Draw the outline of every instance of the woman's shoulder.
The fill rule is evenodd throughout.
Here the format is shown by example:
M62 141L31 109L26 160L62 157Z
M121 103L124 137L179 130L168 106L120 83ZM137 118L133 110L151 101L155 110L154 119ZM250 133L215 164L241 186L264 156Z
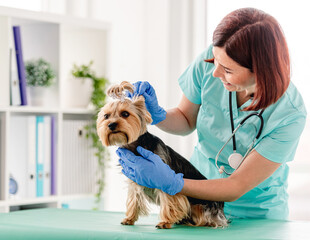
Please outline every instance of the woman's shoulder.
M213 50L213 46L212 44L209 46L200 53L191 64L193 66L195 66L195 68L200 70L202 74L206 73L211 67L212 69L214 65L213 63L209 63L204 60L212 59L214 58L212 50Z
M290 83L289 87L280 99L274 104L268 107L263 114L264 123L265 123L259 142L255 148L257 152L269 160L280 163L291 161L294 159L295 152L301 135L305 126L307 112L301 95L293 83Z
M306 108L303 100L302 96L294 84L291 82L288 88L281 98L274 104L267 108L264 114L270 124L269 123L270 130L275 129L279 129L285 126L296 125L296 124L301 128L303 128L307 114Z
M307 112L302 96L293 82L290 82L288 89L286 91L283 96L283 103L286 104L292 108L291 111L296 112L307 115Z
M212 43L211 45L208 46L201 52L200 53L197 57L196 55L196 58L194 62L201 62L201 60L203 61L205 60L214 58L213 55L213 51L212 53L213 47Z
M202 100L201 95L206 86L207 82L211 79L213 79L212 72L213 74L214 64L205 62L206 58L207 59L213 58L213 54L212 52L213 46L211 45L202 52L202 53L197 56L195 60L191 63L181 75L178 80L180 86L183 92L188 99L192 102L196 104L201 104Z

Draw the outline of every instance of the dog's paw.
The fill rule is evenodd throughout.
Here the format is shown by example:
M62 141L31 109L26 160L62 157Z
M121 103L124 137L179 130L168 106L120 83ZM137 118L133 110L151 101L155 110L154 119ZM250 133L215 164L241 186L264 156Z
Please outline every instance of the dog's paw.
M127 219L126 217L121 223L123 225L134 225L135 221Z
M168 229L172 228L173 223L161 222L157 224L156 227L158 229Z

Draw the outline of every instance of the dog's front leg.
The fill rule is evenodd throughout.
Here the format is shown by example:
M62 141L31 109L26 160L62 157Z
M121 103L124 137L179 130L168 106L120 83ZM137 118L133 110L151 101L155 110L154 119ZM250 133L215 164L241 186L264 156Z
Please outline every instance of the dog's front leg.
M171 228L174 223L178 223L179 222L183 219L188 217L190 213L190 204L186 196L179 194L177 194L173 196L167 194L159 190L158 191L158 200L160 204L160 217L162 221L162 222L158 223L156 227L162 229L167 229Z
M147 202L146 196L143 190L145 188L141 186L131 181L130 181L128 189L127 203L126 204L127 209L126 213L126 217L121 223L121 224L126 225L134 225L134 224L138 219L140 215L147 215L149 211L148 207Z

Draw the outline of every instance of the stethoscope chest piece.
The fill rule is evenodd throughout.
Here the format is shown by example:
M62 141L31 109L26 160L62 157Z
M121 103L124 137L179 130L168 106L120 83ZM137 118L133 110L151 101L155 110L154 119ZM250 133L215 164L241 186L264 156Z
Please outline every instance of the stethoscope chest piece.
M238 169L241 164L251 151L253 148L255 142L259 137L261 134L264 124L264 120L262 116L264 109L259 112L261 113L255 112L257 113L252 113L245 117L239 124L235 130L234 125L232 110L232 94L233 93L229 92L229 104L230 120L231 124L232 134L217 154L215 158L215 162L216 166L221 174L225 172L228 176L232 174L232 172L227 172L222 164L222 166L218 166L218 159L221 153L230 140L233 139L233 152L228 158L228 162L231 168L235 170ZM256 136L253 140L250 146L246 152L244 156L236 152L236 144L235 135L239 128L243 126L246 121L253 116L255 116L259 118L261 124L260 125L258 132Z
M236 169L238 168L241 163L243 159L243 156L239 153L235 153L237 152L233 153L229 156L228 161L229 164L231 168Z

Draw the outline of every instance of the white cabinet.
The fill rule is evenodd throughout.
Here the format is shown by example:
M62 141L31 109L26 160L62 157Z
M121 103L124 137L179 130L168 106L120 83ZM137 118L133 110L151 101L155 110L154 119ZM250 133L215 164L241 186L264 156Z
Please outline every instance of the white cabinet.
M17 209L40 207L60 207L62 203L70 199L77 199L94 194L95 178L93 173L96 168L95 159L92 152L89 148L89 142L81 135L82 125L91 118L94 112L86 107L76 107L74 99L83 97L84 93L89 92L90 85L85 87L82 91L77 93L76 86L77 82L70 76L74 64L87 64L93 60L93 68L98 76L106 76L108 72L109 35L110 27L108 23L53 14L36 12L0 7L0 95L0 212L7 212ZM32 116L52 116L55 120L55 185L56 191L54 195L30 198L26 196L22 196L15 199L9 193L9 180L14 164L10 164L13 158L13 153L18 152L27 145L27 141L21 146L26 139L22 130L20 137L16 132L16 120L26 119ZM20 26L21 32L24 61L41 57L50 62L57 75L55 84L48 89L44 97L44 105L39 107L29 105L25 106L10 106L10 48L15 47L12 43L12 28L15 24ZM22 173L27 172L27 156L21 155L18 164ZM70 185L74 181L74 189L70 189ZM89 183L86 187L85 181ZM83 170L83 174L78 173Z

